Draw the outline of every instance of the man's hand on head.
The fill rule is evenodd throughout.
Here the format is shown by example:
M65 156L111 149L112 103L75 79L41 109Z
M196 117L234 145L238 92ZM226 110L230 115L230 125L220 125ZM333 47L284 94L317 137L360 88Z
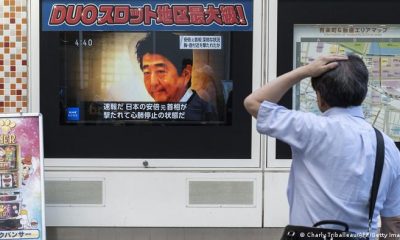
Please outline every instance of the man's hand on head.
M314 61L309 64L295 69L278 77L278 78L272 81L260 88L256 90L245 99L244 104L246 109L253 117L257 117L260 106L263 101L267 101L275 103L278 103L286 92L292 87L303 79L309 77L315 77L320 75L334 68L338 65L337 61L347 60L349 57L342 55L332 55L320 57Z
M327 55L329 56L324 56L318 57L318 58L307 65L301 67L307 77L317 77L328 71L333 69L337 67L338 65L338 61L348 60L348 57L345 55Z

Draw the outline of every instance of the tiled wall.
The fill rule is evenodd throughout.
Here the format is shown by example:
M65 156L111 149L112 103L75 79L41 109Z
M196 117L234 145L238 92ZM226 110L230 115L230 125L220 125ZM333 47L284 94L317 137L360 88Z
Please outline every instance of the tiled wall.
M28 29L27 0L0 0L0 113L28 112L28 109Z

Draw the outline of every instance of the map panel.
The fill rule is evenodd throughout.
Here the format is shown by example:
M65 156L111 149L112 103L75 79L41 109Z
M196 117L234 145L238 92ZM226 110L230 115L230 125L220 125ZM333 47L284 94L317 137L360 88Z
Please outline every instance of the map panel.
M364 61L369 71L369 84L367 96L363 104L363 109L366 120L378 129L383 131L397 142L400 142L400 32L397 27L377 25L362 25L356 26L350 25L308 26L300 25L295 31L295 51L294 68L307 64L312 61L320 55L341 54L352 53L361 57ZM305 79L294 88L294 105L296 109L309 112L320 114L316 99L316 95L311 85L310 79ZM380 29L380 32L373 32L373 28ZM314 37L306 36L309 32ZM344 34L343 29L348 29ZM354 32L349 32L351 28Z

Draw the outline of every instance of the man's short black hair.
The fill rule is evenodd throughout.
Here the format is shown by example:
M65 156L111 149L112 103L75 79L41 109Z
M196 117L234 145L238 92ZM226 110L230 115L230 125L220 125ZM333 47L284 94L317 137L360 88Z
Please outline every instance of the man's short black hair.
M331 107L342 107L357 106L361 105L365 98L368 90L368 71L365 64L361 58L353 54L348 54L348 60L338 61L338 66L332 70L325 73L320 76L312 78L311 81L313 89L320 94L320 97Z
M147 33L146 37L138 41L136 45L136 56L142 70L143 68L142 61L144 55L148 53L153 54L158 54L163 56L173 63L177 69L179 76L183 69L188 65L193 65L193 49L180 49L180 39L179 35L169 32L164 31L156 32L151 32Z

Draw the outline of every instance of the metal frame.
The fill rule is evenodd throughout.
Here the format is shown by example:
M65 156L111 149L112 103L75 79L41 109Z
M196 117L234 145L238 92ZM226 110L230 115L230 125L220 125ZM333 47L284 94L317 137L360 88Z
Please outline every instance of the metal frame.
M277 78L277 39L278 5L278 0L269 0L269 7L267 12L268 14L268 39L267 56L267 76L266 83ZM276 159L276 139L271 137L266 137L267 155L267 162L266 164L267 168L286 168L290 167L291 163L291 159Z

